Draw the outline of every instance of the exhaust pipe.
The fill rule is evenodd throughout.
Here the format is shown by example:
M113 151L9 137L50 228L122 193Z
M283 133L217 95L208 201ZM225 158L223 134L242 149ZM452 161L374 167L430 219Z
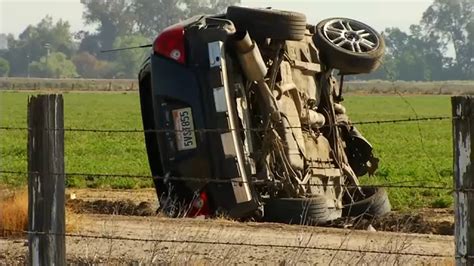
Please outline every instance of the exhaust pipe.
M278 109L277 102L265 80L268 70L258 47L256 43L252 40L247 32L244 34L236 34L236 39L235 44L239 61L245 75L249 81L256 82L259 88L259 92L264 105L268 111L272 120L279 123L281 122L281 115Z

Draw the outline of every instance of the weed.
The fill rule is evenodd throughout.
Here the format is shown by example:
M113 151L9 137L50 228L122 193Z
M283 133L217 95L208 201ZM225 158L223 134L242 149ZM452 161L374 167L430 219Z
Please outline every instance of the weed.
M0 237L9 236L17 236L24 235L21 233L11 233L14 232L28 231L28 193L25 187L15 191L5 198L0 199ZM82 215L74 213L74 211L70 209L66 209L66 232L74 232L79 230L82 226Z
M84 178L72 176L73 177L70 177L66 178L66 187L69 188L85 188L87 185L86 179L85 181Z
M26 191L22 190L15 192L11 195L4 199L0 203L0 236L17 235L11 231L21 232L27 230L28 222L28 195Z
M444 195L442 196L440 196L434 199L431 204L431 207L436 208L446 208L451 207L452 203L453 203L452 196Z
M110 186L113 189L132 189L136 188L136 184L137 184L135 180L128 178L119 178L112 180Z

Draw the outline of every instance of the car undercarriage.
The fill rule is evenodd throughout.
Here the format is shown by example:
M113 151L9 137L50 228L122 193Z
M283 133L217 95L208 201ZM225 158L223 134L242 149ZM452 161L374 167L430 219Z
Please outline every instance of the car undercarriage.
M142 114L149 161L160 202L160 210L171 216L214 216L223 214L234 218L310 224L322 224L346 216L369 215L378 216L391 210L385 190L361 188L358 177L375 173L379 160L373 156L371 145L351 123L343 103L344 76L371 72L377 68L384 53L383 39L375 30L359 21L343 18L325 19L315 26L308 24L304 15L298 13L268 9L253 9L241 7L229 7L225 15L195 17L166 29L156 39L151 56L144 64L139 76Z

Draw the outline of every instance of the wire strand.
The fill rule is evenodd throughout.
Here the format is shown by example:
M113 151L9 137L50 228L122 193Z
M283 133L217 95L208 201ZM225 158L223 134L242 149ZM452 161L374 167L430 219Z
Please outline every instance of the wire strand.
M245 128L241 129L223 128L216 128L214 129L208 128L189 130L161 129L152 130L134 129L102 129L80 128L45 128L44 131L55 131L74 132L97 133L180 133L184 132L207 133L226 133L232 131L241 131L264 132L274 128ZM365 125L378 124L376 125L385 124L394 124L415 122L426 121L424 122L447 120L457 119L447 116L437 116L433 117L409 118L386 120L366 121L352 122L348 125ZM26 127L17 127L1 126L0 130L13 131L29 131L33 129ZM322 128L347 126L347 124L334 124L330 126L328 125L323 126ZM304 127L285 127L282 129L304 129Z
M370 254L397 255L404 256L434 257L439 258L446 258L453 257L450 255L409 252L379 251L375 250L367 250L343 248L336 248L316 246L283 245L281 244L261 244L238 242L205 241L203 240L188 240L166 239L137 238L116 236L116 237L101 235L90 235L66 233L62 234L58 233L29 231L19 231L4 229L6 232L22 234L34 235L63 236L75 238L100 239L107 240L135 241L136 242L151 242L174 243L199 244L206 245L215 245L238 246L256 247L275 248L296 249L322 250L327 251L335 251L352 252Z
M47 173L46 175L58 176L63 175L67 177L101 178L121 178L144 179L171 181L184 181L202 183L218 183L225 184L229 183L234 184L267 184L271 181L249 181L245 182L232 179L220 179L200 177L186 177L164 176L150 176L144 175L122 174L110 174L88 173ZM410 189L429 189L453 191L453 188L449 187L439 186L407 185L400 185L397 183L393 184L390 183L386 184L371 184L355 186L357 185L337 185L346 188L387 188ZM39 175L39 172L6 171L0 171L0 175L20 175L24 176L33 175ZM331 184L308 184L308 186L317 187L325 187ZM415 182L432 182L432 180L418 180ZM468 191L467 189L457 191Z

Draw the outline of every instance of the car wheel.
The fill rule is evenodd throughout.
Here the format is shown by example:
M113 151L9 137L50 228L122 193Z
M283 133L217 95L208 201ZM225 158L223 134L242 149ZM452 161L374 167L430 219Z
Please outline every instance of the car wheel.
M382 188L361 188L364 193L366 197L361 200L357 200L354 202L345 204L343 210L343 216L347 217L348 216L353 217L367 215L365 216L378 217L383 216L391 211L391 205L386 190Z
M315 44L319 51L321 61L328 67L338 69L345 74L352 74L369 73L374 71L380 66L385 50L385 44L381 35L369 26L361 22L346 18L332 18L321 21L316 27L316 33L314 37Z
M248 31L251 37L256 39L269 38L279 40L293 40L298 41L303 39L306 31L306 16L300 13L268 9L257 9L234 6L230 6L227 10L227 18L233 22L238 32Z
M328 208L327 199L320 197L315 197L313 198L278 198L266 200L264 207L264 220L270 222L275 222L306 225L320 225L325 224L333 220L340 218L342 213L342 209Z

